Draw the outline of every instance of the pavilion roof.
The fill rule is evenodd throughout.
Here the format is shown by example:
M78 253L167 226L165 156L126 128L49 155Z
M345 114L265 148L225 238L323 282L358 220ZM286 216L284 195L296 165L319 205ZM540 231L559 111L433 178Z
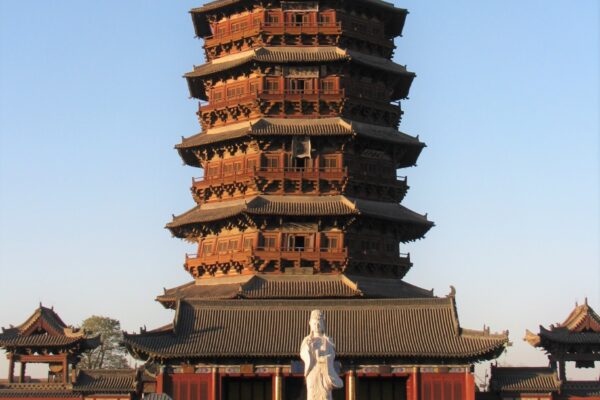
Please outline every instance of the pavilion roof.
M42 383L37 382L33 383L12 383L0 384L0 399L11 398L36 399L58 398L56 399L73 398L81 398L80 394L73 391L71 385L61 384L63 383Z
M219 12L226 13L231 8L239 5L248 4L249 0L215 0L217 1L206 2L203 6L191 9L190 11L194 25L196 36L201 37L208 36L212 34L208 20L207 15ZM356 0L356 3L362 4L370 9L380 11L389 21L386 27L386 34L392 37L401 35L405 22L408 11L405 9L395 7L393 3L380 0Z
M600 317L589 305L586 299L584 304L576 306L569 315L562 323L551 325L549 329L540 325L538 334L535 334L528 330L526 332L525 340L535 347L542 347L546 348L552 343L560 344L587 345L600 345Z
M235 277L214 277L191 282L171 289L165 289L163 294L158 296L157 300L167 307L172 308L178 300L184 300L249 299L324 298L379 298L383 297L404 298L414 298L433 297L433 292L407 283L399 279L366 277L340 274L298 275L280 275L259 274L255 275L243 275Z
M399 163L399 167L404 167L414 165L425 145L417 138L398 131L394 128L353 121L338 117L331 118L305 119L263 118L252 121L211 129L183 139L181 143L175 146L185 163L192 166L200 166L194 151L204 149L217 143L221 143L242 138L252 138L270 136L308 136L312 137L327 136L352 136L381 142L390 146L398 146L405 150L404 158Z
M0 333L0 347L8 348L25 347L68 347L81 344L88 348L92 348L96 347L100 344L99 337L90 337L86 335L84 331L67 326L53 309L45 307L40 305L27 320L18 326L7 328L2 328L2 333Z
M341 195L325 196L271 195L258 195L245 199L235 200L219 203L204 203L174 218L166 227L177 237L186 237L185 228L201 224L223 220L240 215L251 216L263 215L276 216L305 216L309 217L328 216L362 216L379 219L412 227L414 231L406 240L415 240L421 237L433 226L433 222L429 221L426 216L416 213L397 203L383 202L352 198Z
M318 64L343 61L354 63L393 75L398 75L406 78L406 84L392 97L397 98L404 98L408 96L408 90L416 74L408 71L405 66L396 63L386 58L371 55L352 50L331 46L315 46L305 47L283 46L275 47L260 47L225 56L194 67L194 70L183 75L187 78L191 96L196 98L205 99L204 85L194 85L195 79L205 79L213 75L236 68L249 63L271 63Z
M72 390L79 392L92 393L125 393L136 392L138 383L137 381L138 375L138 371L131 369L104 369L100 370L78 370L75 383Z
M337 355L341 358L368 358L470 361L492 358L500 354L508 342L508 333L492 334L486 331L474 331L460 328L456 312L454 297L444 298L394 299L242 300L186 301L182 300L178 303L173 324L156 331L142 332L138 334L125 334L124 343L132 353L141 358L159 360L180 360L230 358L244 359L287 358L298 359L298 348L304 336L308 334L308 321L311 310L319 308L324 311L327 319L327 332L335 340Z
M37 382L27 383L14 383L0 384L0 398L81 398L82 394L88 395L97 394L115 394L132 393L137 392L138 388L140 371L132 369L100 369L96 370L77 370L75 377L75 381L71 384Z
M561 383L555 371L548 367L500 367L492 366L490 382L491 391L497 392L541 393L555 392L559 390Z

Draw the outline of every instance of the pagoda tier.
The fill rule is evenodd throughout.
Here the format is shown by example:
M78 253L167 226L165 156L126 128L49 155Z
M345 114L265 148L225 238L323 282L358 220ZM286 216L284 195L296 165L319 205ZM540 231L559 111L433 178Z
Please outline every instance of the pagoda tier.
M236 1L211 3L191 11L197 36L204 38L206 57L210 60L217 57L242 51L263 45L275 46L284 45L338 45L343 47L356 49L390 58L395 48L393 38L401 33L407 13L404 9L395 8L392 4L374 0L349 2L335 1L294 2L276 1L268 4L249 1Z
M201 103L198 113L200 123L204 129L231 124L260 117L295 118L322 118L343 116L364 122L396 127L399 123L402 112L399 104L389 104L395 100L405 98L415 75L402 66L387 59L332 47L263 47L224 57L195 68L193 72L186 74L191 96L208 101L208 105Z
M9 362L9 370L8 383L14 383L14 369L16 361L20 363L19 383L24 383L26 364L31 363L44 363L49 365L48 381L67 383L68 365L74 365L78 362L82 352L92 349L100 345L100 336L89 337L84 331L67 326L55 312L52 308L43 307L41 303L39 308L23 323L16 327L3 328L0 337L0 348L6 351Z
M347 299L293 300L228 300L178 301L174 323L156 330L132 334L125 334L124 343L136 357L164 364L189 363L218 363L225 358L229 364L244 364L248 362L259 364L275 362L284 365L297 360L298 345L306 334L306 322L312 309L318 308L326 312L329 334L336 339L336 354L345 368L351 368L347 361L360 359L362 364L439 364L468 363L497 356L502 352L508 340L508 334L491 334L486 331L474 331L461 328L457 318L454 297L442 298L358 300Z
M551 325L549 329L539 326L539 333L535 334L527 330L524 340L533 346L544 349L548 355L550 362L560 366L561 380L566 378L564 366L566 362L575 362L576 368L594 368L595 362L600 361L600 317L585 300L585 304L577 305L564 322L556 325Z
M176 146L184 162L193 166L201 166L205 172L203 177L193 180L192 192L197 203L226 200L261 194L347 195L359 198L398 202L403 199L408 189L406 178L397 175L396 168L414 165L424 145L417 139L399 132L394 129L335 118L315 120L293 120L266 118L235 125L232 129L226 128L213 129L186 139Z
M316 297L337 299L364 298L434 298L433 290L427 290L410 284L400 279L378 278L357 275L341 274L303 274L299 275L281 274L258 274L256 275L244 275L196 280L171 289L164 289L164 293L155 298L166 308L175 309L178 301L192 301L238 299L312 299Z
M198 253L186 256L185 268L195 277L235 274L276 272L281 273L337 273L346 272L399 278L404 276L412 265L408 254L399 254L399 243L419 239L434 225L424 217L395 203L379 202L336 196L257 196L240 200L235 200L199 206L175 218L167 226L175 236L198 242Z

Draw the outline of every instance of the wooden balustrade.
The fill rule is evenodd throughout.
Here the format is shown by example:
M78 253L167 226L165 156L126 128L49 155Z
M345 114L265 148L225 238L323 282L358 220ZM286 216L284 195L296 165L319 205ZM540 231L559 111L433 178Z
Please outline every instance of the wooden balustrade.
M252 37L261 33L273 35L298 35L302 34L315 35L319 34L326 35L339 35L342 31L342 27L341 22L328 22L308 23L304 22L300 23L294 22L261 22L258 24L252 24L243 29L234 31L229 30L212 35L205 38L205 47L212 47L232 41L240 40L247 37Z
M342 99L345 95L344 89L318 89L292 90L282 90L274 91L264 90L247 93L237 96L227 97L217 100L212 100L205 104L200 104L199 109L199 114L228 107L233 107L239 104L251 103L256 100L287 101L312 101L317 102L321 100L327 101L338 100Z
M264 178L270 180L342 180L348 176L348 172L347 168L326 168L328 167L312 168L287 167L281 168L258 167L251 169L246 169L239 171L234 171L231 173L225 173L214 176L206 175L201 178L192 178L192 186L200 189L209 186L213 186L227 183L243 181L248 181L256 177Z
M324 260L331 262L343 262L348 256L347 248L325 248L303 247L264 247L261 246L243 250L214 251L208 254L186 254L185 266L188 270L194 268L202 267L208 265L222 264L230 262L244 263L254 257L266 260L288 260L292 261L299 260L315 261Z

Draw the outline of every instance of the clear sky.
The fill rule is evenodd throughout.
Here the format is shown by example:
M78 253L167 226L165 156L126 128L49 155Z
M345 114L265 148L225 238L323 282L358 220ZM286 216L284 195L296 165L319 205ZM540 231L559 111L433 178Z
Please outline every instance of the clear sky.
M462 326L481 329L485 323L494 331L509 329L514 346L498 360L503 365L545 364L545 356L522 341L525 329L562 321L577 302L588 296L590 304L600 311L599 134L599 2L595 0L479 0L431 1L403 0L395 3L410 10L403 38L396 40L395 60L417 73L400 129L428 143L417 168L405 169L411 188L404 204L437 222L425 240L405 246L415 264L406 280L445 296L454 284ZM171 321L173 313L152 300L163 290L190 280L182 267L185 252L194 252L193 246L170 237L163 224L194 205L189 192L192 177L201 173L183 164L172 147L183 137L199 132L195 101L190 100L183 74L204 61L200 41L195 39L188 9L201 4L197 1L143 0L84 2L77 0L0 0L0 327L21 323L41 303L54 306L67 323L77 324L92 313L118 318L126 330L155 327ZM0 377L6 375L6 362L0 360Z

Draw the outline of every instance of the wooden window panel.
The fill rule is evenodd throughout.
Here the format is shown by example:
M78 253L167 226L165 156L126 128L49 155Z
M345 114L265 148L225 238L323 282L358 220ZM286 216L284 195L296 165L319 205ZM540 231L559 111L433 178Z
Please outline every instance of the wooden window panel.
M207 175L210 177L217 177L219 174L219 167L217 166L209 166Z
M178 383L178 385L180 389L179 391L180 399L178 400L190 400L189 393L189 383L184 381Z
M252 249L254 241L254 239L252 238L245 238L243 242L243 248L244 250L248 250Z
M209 255L212 253L213 247L213 243L204 243L202 247L202 254L205 255Z
M278 169L279 167L279 157L277 156L267 156L266 159L266 165L267 169Z
M226 175L231 175L233 172L233 163L228 163L223 165L223 174Z
M238 249L238 240L236 239L232 239L234 240L229 240L228 245L228 250L230 251L234 251Z
M189 399L192 400L199 400L198 395L199 394L198 387L198 383L196 382L191 382L189 386L190 388Z
M433 384L433 395L432 399L441 400L443 399L442 394L442 385L440 381L434 381Z
M463 391L462 384L459 382L455 382L454 387L454 400L464 399L463 398Z
M276 248L276 237L274 236L265 236L263 240L264 240L264 248L268 250L275 250Z
M280 91L279 79L271 79L267 78L267 89L268 93L273 94L279 93Z
M338 249L338 245L339 239L338 237L329 237L327 242L327 248L331 251L336 250Z
M323 163L325 168L328 169L335 169L339 168L338 161L338 157L336 156L325 156L323 159Z
M210 400L209 397L209 392L208 383L203 381L204 382L200 382L199 396L199 400Z

